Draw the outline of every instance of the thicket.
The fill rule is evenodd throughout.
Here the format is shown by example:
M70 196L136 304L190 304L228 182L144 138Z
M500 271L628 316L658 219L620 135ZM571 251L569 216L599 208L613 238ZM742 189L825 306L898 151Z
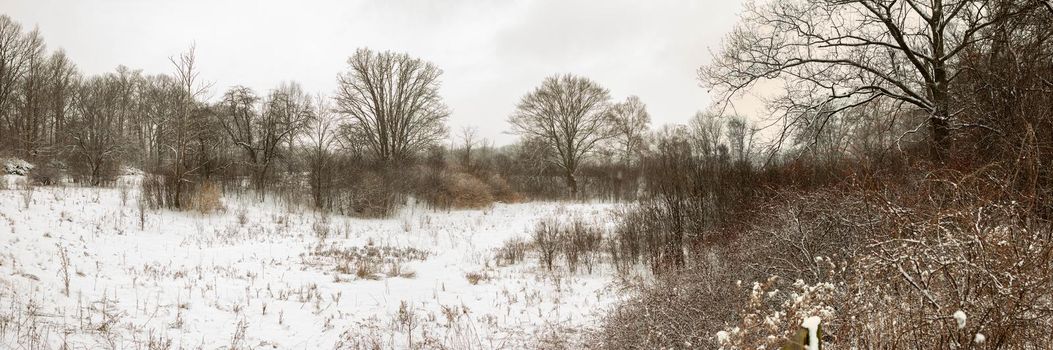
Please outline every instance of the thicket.
M711 157L698 145L683 141L701 135L694 131L655 142L646 157L642 175L646 190L638 205L623 214L615 233L624 254L648 263L658 280L645 285L607 316L602 330L592 335L596 348L695 348L728 349L793 347L790 342L806 316L821 316L825 346L833 348L976 348L1042 349L1053 341L1053 299L1048 298L1053 287L1053 170L1048 166L1053 159L1053 46L1050 39L1053 10L1031 2L992 2L998 11L1021 11L985 30L986 46L968 46L955 69L961 72L949 89L956 122L943 152L932 153L930 129L922 128L929 115L881 104L849 109L832 119L818 113L795 120L802 125L787 134L792 146L737 166L725 156Z

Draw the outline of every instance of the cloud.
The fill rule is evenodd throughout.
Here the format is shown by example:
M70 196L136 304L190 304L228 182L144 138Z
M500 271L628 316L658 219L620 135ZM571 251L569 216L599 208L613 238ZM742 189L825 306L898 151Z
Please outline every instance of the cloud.
M308 91L332 93L347 58L358 47L405 52L432 62L444 70L442 92L454 112L450 122L453 129L466 125L478 126L482 136L497 140L498 144L513 142L505 121L520 97L550 75L568 72L587 76L609 88L616 99L638 94L647 103L656 124L684 122L697 110L707 107L708 97L695 78L695 70L709 59L708 48L715 48L734 22L742 4L738 1L659 0L648 1L522 0L500 1L453 0L449 1L399 0L304 1L261 0L189 1L109 0L95 1L19 0L4 8L10 16L28 27L38 24L51 48L63 47L85 73L102 73L121 64L150 73L170 73L168 58L196 41L203 78L216 82L213 95L218 97L227 86L242 84L264 92L286 80L299 80Z

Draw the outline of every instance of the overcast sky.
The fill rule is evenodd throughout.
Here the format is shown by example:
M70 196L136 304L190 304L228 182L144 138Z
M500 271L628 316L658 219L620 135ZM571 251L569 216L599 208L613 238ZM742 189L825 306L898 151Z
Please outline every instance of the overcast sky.
M655 125L686 122L695 111L706 108L711 100L696 78L696 69L707 61L736 21L742 1L664 0L443 1L375 0L328 1L219 1L101 0L97 1L21 0L0 0L2 11L27 28L38 25L51 49L63 47L83 72L90 74L110 71L122 64L151 74L172 72L168 58L196 42L202 77L215 84L210 94L215 98L233 84L250 86L262 94L286 80L297 80L310 92L333 93L337 74L344 69L347 57L360 47L405 52L437 64L444 71L442 93L453 112L449 122L452 131L466 125L478 126L481 135L504 145L515 140L505 123L520 98L553 73L572 73L587 76L608 88L616 101L637 94L647 105Z

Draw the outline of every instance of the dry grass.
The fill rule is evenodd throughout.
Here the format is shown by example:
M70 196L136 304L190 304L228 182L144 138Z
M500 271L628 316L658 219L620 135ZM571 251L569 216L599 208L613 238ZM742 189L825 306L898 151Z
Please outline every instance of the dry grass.
M475 285L479 284L481 282L485 282L490 280L492 278L484 271L472 271L474 272L469 272L465 274L465 278L467 279L470 284Z
M345 280L342 275L353 276L359 279L377 279L397 277L408 278L414 278L417 273L406 267L409 262L425 260L430 253L413 248L380 247L369 245L362 247L340 247L320 243L308 254L302 256L306 264L313 267L332 271L337 274L334 279L340 281Z
M222 193L218 185L212 182L207 181L200 184L192 193L191 208L197 212L206 214L225 210L222 200Z
M443 171L439 171L427 177L420 190L424 200L431 205L438 208L468 209L483 208L492 204L494 200L489 185L473 175L466 173Z
M513 265L523 261L526 257L527 251L532 248L528 242L521 238L516 237L507 241L499 248L497 250L495 258L500 265Z

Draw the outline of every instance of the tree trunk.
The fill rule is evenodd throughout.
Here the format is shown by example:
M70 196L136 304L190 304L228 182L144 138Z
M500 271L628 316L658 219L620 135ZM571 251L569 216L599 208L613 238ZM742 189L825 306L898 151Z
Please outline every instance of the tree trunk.
M258 168L254 170L253 180L254 184L254 190L257 196L257 200L260 202L265 202L265 193L266 187L265 180L267 169L265 166L262 170Z
M934 161L941 162L948 160L951 145L950 130L946 111L938 111L935 116L930 117L930 125L932 136L930 148L930 156Z
M573 172L568 171L565 176L567 184L570 188L571 192L571 197L577 200L578 194L578 185L575 177Z

